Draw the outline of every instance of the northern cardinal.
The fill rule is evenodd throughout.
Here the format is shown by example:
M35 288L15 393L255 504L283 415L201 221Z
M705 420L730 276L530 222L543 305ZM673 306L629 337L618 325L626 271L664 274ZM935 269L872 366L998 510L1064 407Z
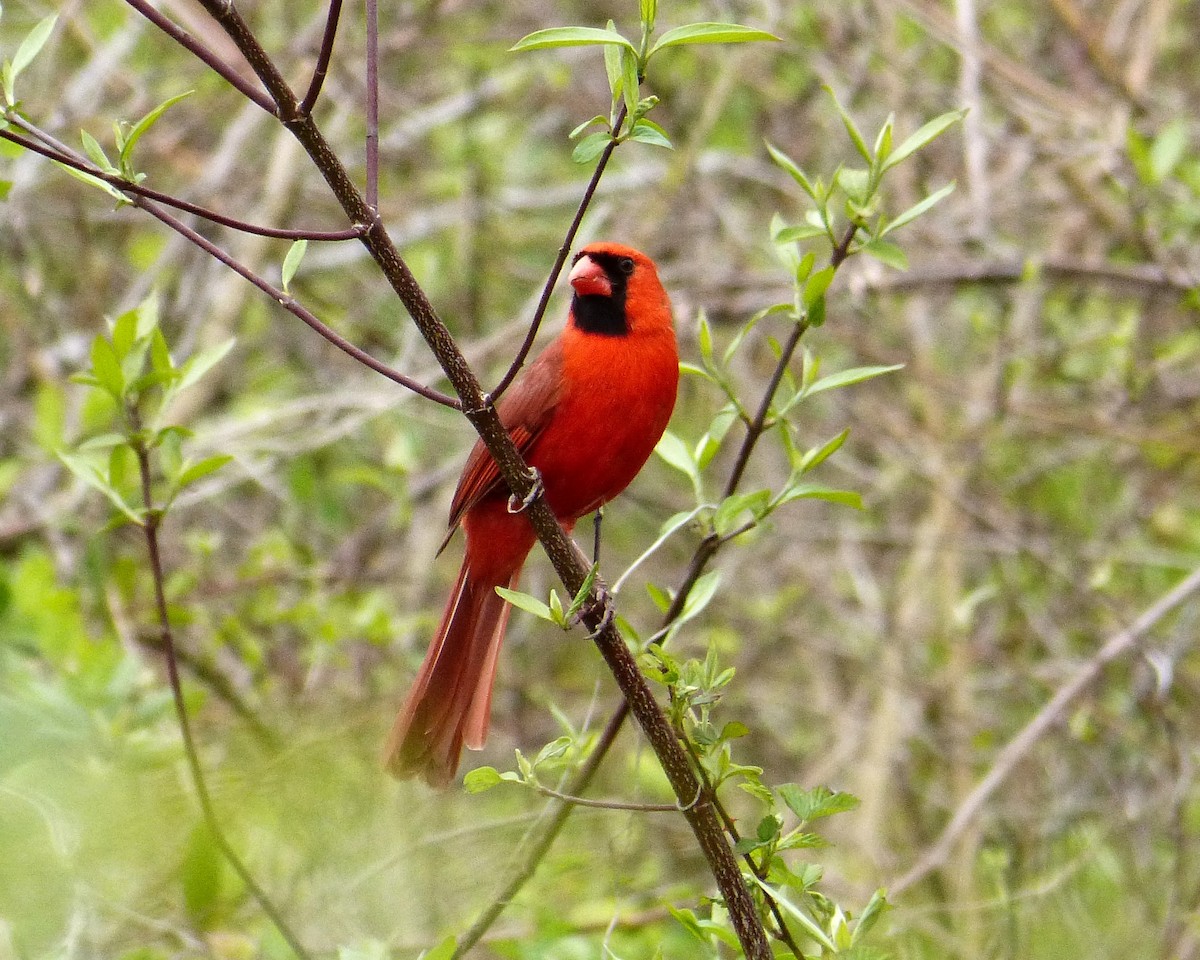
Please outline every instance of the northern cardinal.
M497 414L528 463L540 472L546 500L569 533L575 522L621 493L646 462L665 429L675 404L678 380L678 357L670 302L649 256L615 243L593 243L576 255L568 279L574 291L566 328L499 400ZM496 586L514 588L536 537L526 513L510 511L509 493L488 450L478 441L467 459L450 509L450 532L461 522L466 534L465 558L428 652L392 730L386 750L388 771L399 777L419 775L432 785L443 786L455 776L462 747L482 749L488 732L491 695L500 647L511 607L494 591Z

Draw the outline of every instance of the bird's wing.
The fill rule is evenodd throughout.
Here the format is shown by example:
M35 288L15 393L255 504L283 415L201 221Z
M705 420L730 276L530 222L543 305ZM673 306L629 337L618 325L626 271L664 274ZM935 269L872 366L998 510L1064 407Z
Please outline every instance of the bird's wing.
M560 343L556 340L531 365L523 376L504 394L498 405L497 413L519 451L525 457L550 420L561 395L563 357ZM497 465L482 441L476 441L462 472L451 506L449 524L451 531L456 528L465 512L485 497L504 487Z

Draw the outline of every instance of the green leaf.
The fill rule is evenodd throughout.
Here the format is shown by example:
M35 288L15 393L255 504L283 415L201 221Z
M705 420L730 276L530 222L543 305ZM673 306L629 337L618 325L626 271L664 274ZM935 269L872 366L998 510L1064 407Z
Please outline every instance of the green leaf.
M124 142L120 147L120 165L123 172L128 176L133 172L130 166L132 151L138 141L170 107L191 95L195 91L187 91L170 98L154 108L135 123L126 136Z
M880 888L875 891L857 919L851 940L851 946L857 944L889 909L890 905L886 898L886 889Z
M13 82L33 60L41 50L52 32L58 18L57 15L50 15L42 20L27 34L18 47L12 61L11 70L11 77Z
M670 431L665 431L655 448L655 453L668 464L686 475L694 481L698 479L698 467L687 444L679 437Z
M117 169L113 166L99 142L86 130L80 130L81 138L85 151L94 164L106 173L118 173Z
M919 217L955 190L956 183L952 181L903 212L887 225L881 233L880 237L885 236L902 227Z
M176 490L181 490L210 474L218 470L233 459L232 455L224 454L217 454L205 458L193 464L186 465L175 481Z
M657 6L657 0L640 0L639 7L640 20L644 30L647 34L653 31L656 18Z
M120 204L125 204L129 202L128 198L118 189L106 181L96 176L57 161L52 161L72 177L97 188L108 194Z
M306 253L308 244L308 239L299 239L292 243L284 259L281 270L282 286L285 293L290 293L289 286Z
M572 622L589 598L598 573L598 565L593 563L589 571L567 610L565 616L566 622Z
M966 108L945 113L929 121L904 141L891 154L883 165L883 171L889 170L945 132L950 127L962 120L967 112Z
M769 490L763 489L747 493L734 494L728 497L721 503L713 517L713 527L719 535L724 535L736 527L736 522L744 512L749 511L755 520L759 519L770 504L771 494Z
M555 622L548 605L535 597L525 593L496 585L495 591L500 597L515 607L526 611L544 620Z
M687 595L680 615L673 625L677 625L687 622L703 611L715 596L720 583L720 571L714 570L700 577Z
M806 388L804 392L808 396L825 391L855 384L892 372L903 369L903 364L883 366L867 366L852 368L819 379Z
M833 280L836 273L836 267L828 266L812 274L805 282L802 299L805 306L810 308L824 296Z
M666 612L670 607L672 600L671 596L666 590L651 582L647 582L645 586L652 601L660 612Z
M801 823L810 823L815 820L854 809L859 805L860 801L851 794L839 791L833 791L825 786L819 786L809 790L805 790L797 785L789 783L781 785L776 789L780 797Z
M632 43L619 33L614 30L586 27L556 27L536 31L525 36L509 49L514 52L562 47L586 46L603 44L627 47L636 56L637 52Z
M780 38L768 32L737 24L709 22L697 22L666 31L653 46L649 52L647 59L660 50L669 47L690 44L719 44L767 41L778 41Z
M843 445L850 432L848 427L818 448L814 448L805 453L794 466L797 474L805 473L813 469L825 460Z
M59 450L57 456L73 474L88 485L104 494L123 515L138 526L143 526L143 519L130 505L125 502L121 495L109 482L106 476L94 461L89 458Z
M500 774L494 767L484 766L469 771L464 777L463 785L467 793L474 794L481 793L503 782Z
M885 240L876 238L869 241L860 247L860 252L867 254L889 266L905 272L909 266L909 261L903 249L897 245Z
M418 960L452 960L457 950L457 939L452 935L448 935L433 948L421 954ZM390 951L385 948L382 952L383 957L390 955Z
M621 91L627 113L628 122L632 122L639 101L640 85L640 67L636 53L623 47L620 49L621 59Z
M602 115L598 115L590 119L579 125L568 134L568 139L575 139L585 130L592 125L599 124L605 126L607 131L609 122L607 118Z
M201 351L188 359L180 366L181 378L177 389L182 390L196 383L232 349L236 342L236 338L231 338L219 344Z
M815 201L819 202L815 189L800 167L789 157L768 142L766 146L773 161L790 175L801 187L807 195Z
M120 363L112 343L103 335L97 335L93 340L91 351L92 372L102 387L120 404L123 399L125 383Z
M825 89L830 95L833 100L847 132L853 144L860 155L869 166L872 162L872 155L862 135L853 119L841 104L832 87L826 85Z
M612 140L612 135L607 131L590 134L579 141L572 153L572 161L581 164L587 164L597 159Z
M673 150L673 146L662 127L652 121L642 118L637 121L629 135L629 139Z
M837 953L837 949L823 929L811 918L807 914L784 897L782 890L770 886L753 874L749 874L748 879L754 882L770 895L775 902L800 923L807 933L811 937L832 953Z
M785 489L777 498L773 506L778 507L798 499L816 499L862 510L863 506L860 494L854 491L847 491L811 484L795 484Z
M135 311L129 310L119 316L112 326L112 344L118 361L123 361L129 353L133 346L137 336L137 317Z
M775 231L772 238L775 243L782 244L806 240L811 238L827 236L827 232L824 227L807 224L802 225L784 226Z

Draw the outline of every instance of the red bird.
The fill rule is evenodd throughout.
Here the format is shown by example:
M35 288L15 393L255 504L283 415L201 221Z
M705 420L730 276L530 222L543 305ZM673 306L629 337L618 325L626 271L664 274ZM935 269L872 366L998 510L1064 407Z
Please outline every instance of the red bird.
M528 463L540 472L548 504L569 532L576 521L620 494L645 464L666 427L675 403L678 380L678 357L670 302L651 259L636 250L614 243L593 243L576 255L568 279L574 291L566 328L499 400L497 414ZM455 776L462 747L482 749L488 732L491 696L499 650L511 607L495 593L495 586L514 588L536 537L526 514L509 512L509 493L488 450L477 441L464 468L451 506L449 528L462 524L466 535L465 558L441 621L388 741L385 758L389 771L400 777L419 775L433 785L444 786Z

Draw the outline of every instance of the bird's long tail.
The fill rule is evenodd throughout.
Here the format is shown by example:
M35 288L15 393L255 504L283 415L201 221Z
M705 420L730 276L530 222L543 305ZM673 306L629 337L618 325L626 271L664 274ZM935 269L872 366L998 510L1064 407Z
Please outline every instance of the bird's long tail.
M515 588L521 565L503 578L473 576L468 552L439 625L408 696L394 724L385 752L387 770L397 777L420 776L433 786L444 786L452 780L457 769L462 746L478 750L484 745L489 727L490 704L499 651L511 608L493 589L498 585Z

